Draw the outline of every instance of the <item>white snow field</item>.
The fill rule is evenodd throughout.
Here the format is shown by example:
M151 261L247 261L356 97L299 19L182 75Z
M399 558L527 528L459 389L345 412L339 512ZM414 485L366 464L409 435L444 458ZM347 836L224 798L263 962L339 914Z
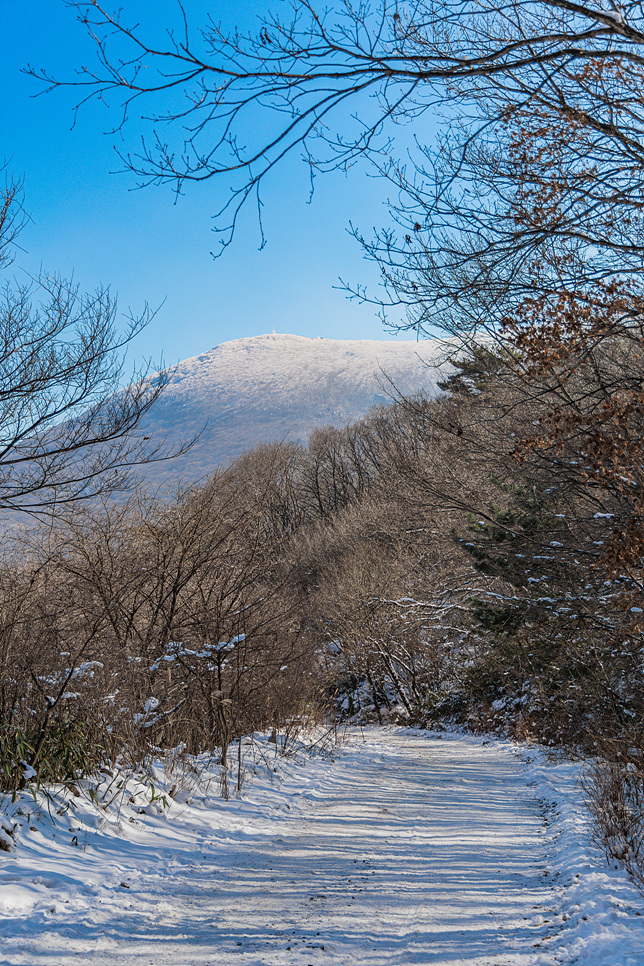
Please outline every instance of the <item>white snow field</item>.
M222 800L215 782L175 789L168 809L159 809L160 788L179 782L179 775L154 769L155 792L131 781L119 808L93 809L87 797L56 793L50 803L57 826L26 796L2 809L17 822L15 850L0 854L0 963L15 966L99 966L330 966L530 966L579 963L588 966L640 966L644 961L644 901L621 870L609 868L591 843L573 763L549 761L543 752L503 741L398 728L354 730L331 757L282 759L264 737L255 747L261 754L239 797ZM96 793L107 805L114 781L107 777Z
M142 466L139 475L153 485L170 485L176 481L196 482L259 443L284 441L305 443L314 428L331 424L340 426L362 418L372 406L390 402L395 391L411 394L423 391L435 396L438 381L445 376L450 343L438 340L417 341L333 340L275 333L229 341L173 367L165 391L140 428L140 433L150 439L150 447L198 439L190 451L174 460Z

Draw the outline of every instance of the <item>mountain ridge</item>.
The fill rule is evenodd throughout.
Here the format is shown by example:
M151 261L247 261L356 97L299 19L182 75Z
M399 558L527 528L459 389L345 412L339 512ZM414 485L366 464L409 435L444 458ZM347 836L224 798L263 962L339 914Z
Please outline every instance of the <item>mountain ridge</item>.
M170 378L162 396L143 422L140 431L156 446L166 441L171 444L197 438L189 452L173 460L142 467L139 475L155 485L195 482L260 443L287 440L304 444L315 427L331 424L339 426L363 417L371 407L388 402L397 393L438 392L437 382L443 375L450 347L443 341L334 340L273 333L224 342L165 371Z

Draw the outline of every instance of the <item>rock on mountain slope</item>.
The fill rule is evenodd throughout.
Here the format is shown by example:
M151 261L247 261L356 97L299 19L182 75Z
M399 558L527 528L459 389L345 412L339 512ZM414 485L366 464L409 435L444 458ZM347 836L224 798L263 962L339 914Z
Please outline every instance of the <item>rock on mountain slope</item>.
M196 481L260 442L283 440L305 442L314 427L331 424L342 425L362 417L371 407L389 401L394 385L399 392L435 391L440 375L439 367L447 355L444 343L430 342L340 341L273 333L224 343L205 353L177 364L165 392L142 428L154 446L165 439L170 443L188 440L202 433L190 452L169 462L150 465L141 470L145 479L154 485Z

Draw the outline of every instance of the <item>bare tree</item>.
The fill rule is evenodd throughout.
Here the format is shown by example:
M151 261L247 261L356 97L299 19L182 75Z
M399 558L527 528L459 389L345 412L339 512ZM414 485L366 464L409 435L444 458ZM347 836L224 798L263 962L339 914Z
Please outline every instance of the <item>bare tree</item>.
M302 153L311 173L348 166L360 155L374 154L396 180L401 176L394 149L392 166L389 122L411 121L417 128L447 103L458 145L428 152L429 180L418 211L413 222L436 254L440 251L436 232L450 226L454 208L449 174L440 179L443 187L436 192L435 162L447 152L456 167L464 160L465 193L491 208L483 229L493 233L492 215L512 184L511 163L496 161L499 185L487 179L484 188L468 180L471 161L508 144L503 126L515 110L523 111L535 136L547 138L552 116L584 138L591 148L587 171L599 162L603 172L589 192L582 188L573 168L567 169L576 202L561 212L563 229L578 238L584 212L606 212L615 198L635 200L641 153L640 79L644 22L638 4L605 5L569 0L530 0L502 5L495 1L424 0L411 6L388 0L374 4L316 10L309 0L291 0L283 17L268 13L254 34L226 33L211 19L195 29L183 8L164 45L104 0L67 0L92 38L98 58L93 66L80 68L70 83L82 89L82 103L94 99L117 104L116 128L132 119L143 136L141 151L123 156L124 163L145 183L172 183L179 191L186 182L228 176L233 191L226 207L231 219L218 221L226 242L241 204L258 193L262 181L290 152ZM509 221L502 220L494 236L496 249L515 251L518 239ZM474 215L464 220L465 239L474 242L480 227ZM52 86L61 82L42 71L31 71ZM538 224L525 243L532 247L539 236ZM434 219L427 220L428 198L435 208ZM579 151L580 173L586 163Z
M116 301L107 287L85 295L69 280L42 272L26 284L7 279L0 293L0 508L36 513L47 512L75 500L128 487L133 464L169 457L172 453L150 448L141 434L136 434L137 425L161 393L168 378L164 374L149 379L149 365L132 372L128 387L122 390L127 346L152 317L147 307L139 317L129 317L122 332L116 326ZM0 199L0 268L11 262L12 247L23 220L21 188L9 180Z
M0 170L5 176L0 205L0 269L5 269L14 259L14 246L17 238L26 220L22 202L22 183L7 172L6 166L2 165Z

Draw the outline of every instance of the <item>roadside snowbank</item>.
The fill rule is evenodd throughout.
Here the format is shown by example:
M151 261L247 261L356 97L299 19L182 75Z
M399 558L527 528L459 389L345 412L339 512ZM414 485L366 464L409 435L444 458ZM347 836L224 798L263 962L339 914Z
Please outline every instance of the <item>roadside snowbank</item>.
M230 801L221 798L219 766L202 758L191 771L181 761L156 762L148 780L104 773L100 784L78 786L78 796L55 788L50 797L25 795L2 810L15 826L13 851L0 854L0 963L4 966L64 966L81 961L97 966L290 966L295 963L335 966L414 966L428 963L479 966L540 966L578 962L590 966L640 966L644 961L644 901L621 869L609 868L593 843L577 782L578 765L549 758L542 751L494 739L398 728L354 730L334 753L324 741L307 755L303 744L292 746L293 757L282 758L265 736L244 744L245 780L240 798L233 793L236 775L229 775Z
M642 966L644 962L644 899L618 863L609 864L592 840L590 816L585 806L579 782L581 765L562 759L558 760L538 749L527 750L519 745L513 745L515 752L525 761L528 782L542 804L552 843L549 867L557 886L557 907L561 915L560 956L563 963L582 963L591 966Z

